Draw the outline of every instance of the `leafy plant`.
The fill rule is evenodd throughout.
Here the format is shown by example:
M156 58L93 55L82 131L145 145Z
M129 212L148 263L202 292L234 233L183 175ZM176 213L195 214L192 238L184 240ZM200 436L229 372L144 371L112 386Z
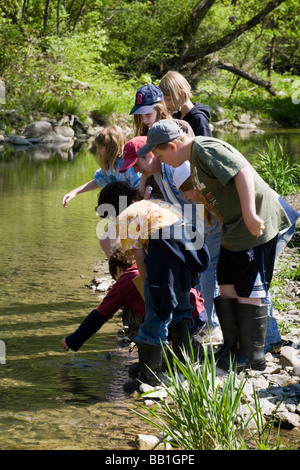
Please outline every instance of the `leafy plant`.
M299 192L300 188L300 168L299 164L291 162L291 154L288 154L285 145L281 145L277 137L266 143L266 149L261 151L254 155L255 160L254 167L260 175L278 194L282 196L293 193Z

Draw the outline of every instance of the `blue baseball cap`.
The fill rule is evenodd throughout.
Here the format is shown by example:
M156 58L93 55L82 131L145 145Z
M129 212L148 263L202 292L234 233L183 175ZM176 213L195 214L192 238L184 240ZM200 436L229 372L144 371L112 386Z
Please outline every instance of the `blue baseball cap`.
M150 112L153 108L156 103L163 101L164 97L162 92L160 88L152 84L148 84L139 88L136 93L135 105L131 110L130 114L146 114Z

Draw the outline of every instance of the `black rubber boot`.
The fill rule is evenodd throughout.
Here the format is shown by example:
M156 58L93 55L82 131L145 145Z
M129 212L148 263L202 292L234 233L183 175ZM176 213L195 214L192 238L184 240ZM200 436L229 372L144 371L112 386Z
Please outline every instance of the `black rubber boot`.
M268 306L264 305L258 306L250 304L245 304L237 303L236 306L239 343L239 350L236 356L235 364L238 372L250 367L255 370L264 370L266 366L264 348L268 314Z
M134 362L136 363L131 364L128 369L128 373L129 377L133 378L137 378L138 377L141 370L140 363L138 362Z
M190 319L183 319L174 324L170 329L172 342L172 348L174 353L178 359L182 362L184 362L184 359L182 351L186 351L190 355L190 340L189 331Z
M237 301L236 299L228 298L222 298L219 296L214 299L214 303L219 321L220 327L222 331L223 337L223 344L219 350L215 354L215 360L218 361L217 365L222 368L222 364L223 358L226 362L226 364L229 363L229 357L233 358L237 351L238 345L238 331L237 326L235 304L236 306Z
M192 345L194 361L195 362L201 363L203 359L204 355L204 350L202 344L194 338L192 338Z
M137 342L139 360L140 370L138 376L133 380L126 382L124 386L124 390L130 392L130 391L139 390L141 383L146 383L150 385L155 386L159 384L159 379L153 374L160 374L162 369L162 357L163 357L161 345L157 345Z

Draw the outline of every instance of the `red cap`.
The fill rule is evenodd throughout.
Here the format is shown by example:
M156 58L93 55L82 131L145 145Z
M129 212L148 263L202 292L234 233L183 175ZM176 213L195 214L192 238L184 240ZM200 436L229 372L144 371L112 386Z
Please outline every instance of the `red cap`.
M124 160L119 172L122 173L134 165L138 158L138 156L136 152L138 149L142 147L146 144L147 138L146 136L137 136L132 139L126 143L123 150L123 154L122 156Z

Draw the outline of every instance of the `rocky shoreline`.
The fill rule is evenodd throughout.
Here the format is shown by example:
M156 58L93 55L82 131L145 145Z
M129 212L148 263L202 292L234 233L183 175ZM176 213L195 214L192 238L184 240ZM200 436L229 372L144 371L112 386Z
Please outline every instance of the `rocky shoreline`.
M36 160L49 158L53 155L58 155L63 158L73 158L74 154L79 151L81 147L93 141L95 135L104 127L98 126L94 126L92 121L87 124L83 123L75 116L63 112L56 118L51 118L47 115L39 116L37 120L33 120L30 124L26 125L22 121L13 111L9 115L9 119L16 130L9 133L4 129L0 129L0 147L12 148L18 152L24 150L29 154L29 156Z
M96 134L109 124L107 120L92 110L87 116L84 123L75 115L62 111L57 116L52 117L44 113L34 113L27 119L23 116L18 115L17 111L13 109L0 109L0 117L4 120L0 125L0 147L10 147L18 151L24 150L35 159L41 159L50 158L51 155L59 155L62 157L72 157L82 146L93 142ZM233 119L225 118L226 110L220 107L214 107L211 114L212 120L211 129L216 132L238 132L242 135L248 135L252 133L261 133L265 132L259 127L263 124L256 118L247 113L243 113ZM127 116L112 115L111 118L112 123L119 125L128 139L133 138L133 130L128 121ZM30 124L27 124L29 118Z

